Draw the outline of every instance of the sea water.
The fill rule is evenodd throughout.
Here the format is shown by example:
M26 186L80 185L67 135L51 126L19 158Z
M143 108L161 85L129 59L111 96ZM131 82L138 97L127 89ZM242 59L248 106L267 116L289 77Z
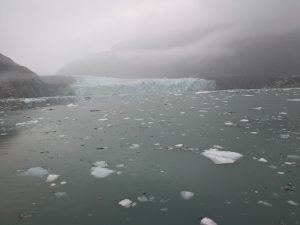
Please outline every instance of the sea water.
M211 91L206 88L187 89L182 82L176 90L164 85L164 91L132 91L128 86L120 91L116 88L105 96L101 90L98 96L99 86L90 93L72 97L59 97L55 99L16 99L8 103L3 100L0 115L1 132L0 139L0 225L26 224L39 225L65 224L80 225L116 224L165 225L200 224L200 218L206 217L222 225L233 225L300 224L300 218L300 169L300 101L300 89L294 89Z

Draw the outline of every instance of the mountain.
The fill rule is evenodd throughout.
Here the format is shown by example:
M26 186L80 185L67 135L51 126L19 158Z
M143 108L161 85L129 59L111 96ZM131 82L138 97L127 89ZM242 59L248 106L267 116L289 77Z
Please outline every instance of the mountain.
M68 87L72 81L69 79L66 80L60 77L56 78L51 78L47 77L43 78L39 77L38 75L27 68L16 63L11 59L7 57L0 53L0 98L17 97L42 97L56 95L65 95L72 94L72 91ZM63 80L65 82L60 82Z
M186 35L179 35L177 39L173 37L149 39L145 38L136 39L117 44L108 51L99 53L94 55L77 60L63 67L59 72L60 74L75 75L97 75L101 76L133 78L137 77L144 78L162 77L173 78L192 76L197 76L215 80L219 89L246 88L259 88L270 86L280 79L300 74L300 32L272 33L242 37L232 40L228 40L219 35L218 30L213 30L203 34L199 35L197 40L186 40ZM226 41L215 41L213 40L224 40Z

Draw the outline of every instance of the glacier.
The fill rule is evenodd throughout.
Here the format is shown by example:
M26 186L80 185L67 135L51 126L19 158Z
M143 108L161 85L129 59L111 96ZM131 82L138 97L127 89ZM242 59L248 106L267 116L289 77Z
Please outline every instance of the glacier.
M179 93L190 92L192 93L202 91L214 91L216 87L216 81L197 78L191 78L169 79L165 78L157 79L131 79L111 78L107 77L87 76L81 76L79 77L75 77L76 82L72 86L75 91L76 95L81 96L105 95L114 94L125 94L148 93Z

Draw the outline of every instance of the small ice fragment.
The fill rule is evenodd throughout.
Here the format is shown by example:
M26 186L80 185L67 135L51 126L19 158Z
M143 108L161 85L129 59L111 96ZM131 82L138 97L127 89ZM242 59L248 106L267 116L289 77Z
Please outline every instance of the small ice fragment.
M300 156L296 155L287 155L287 158L290 159L299 159L300 157Z
M67 184L67 182L65 181L61 181L60 184L63 185Z
M131 144L129 148L132 149L136 149L140 147L140 145L138 144L132 144L132 146Z
M183 144L178 144L174 146L177 148L182 148L183 146Z
M30 168L25 171L21 173L21 175L30 176L43 177L47 175L48 175L49 172L47 172L49 171L40 167L32 167L34 168Z
M118 204L126 208L127 208L133 207L137 204L129 199L124 199L122 200L121 200Z
M213 145L213 148L221 149L225 148L219 145Z
M218 224L211 219L207 217L203 217L202 219L201 217L200 224L201 225L216 225Z
M217 149L212 148L208 150L206 150L201 154L208 158L216 164L227 164L236 162L239 158L243 157L243 155L239 153L230 151L220 151Z
M255 135L259 133L255 131L251 132L250 133L250 134L254 134Z
M68 194L65 192L55 192L54 195L56 198L61 198L66 196Z
M297 206L300 205L296 202L292 200L288 200L287 203L294 206Z
M241 119L240 122L249 122L249 120L247 119Z
M54 174L49 174L46 179L46 182L52 182L56 180L56 178L57 180L60 175Z
M138 201L143 202L149 202L154 200L154 196L147 196L146 192L145 194L144 192L141 196L137 197Z
M96 161L93 165L96 167L107 167L108 165L106 161Z
M263 162L267 163L268 161L264 158L259 158L258 160L259 162Z
M56 185L56 183L52 183L51 185L50 183L50 187L55 187Z
M277 172L277 174L282 175L286 174L284 172L280 171L281 172Z
M300 99L286 99L286 101L299 102L300 102Z
M182 198L186 200L188 200L194 197L194 193L189 191L181 191L180 193Z
M67 105L65 106L67 107L77 107L79 105L73 104L72 103Z
M99 121L108 121L108 118L101 118L99 119L97 120Z
M117 164L116 167L119 168L123 168L124 166L124 164Z
M168 211L168 208L161 208L160 211L164 212Z
M259 111L263 109L262 107L257 107L255 108L251 108L254 110L259 110Z
M263 201L261 200L257 202L257 203L267 207L272 207L272 204L266 201Z
M232 122L228 121L224 122L224 124L228 126L232 126L234 124Z
M280 138L285 139L287 139L291 136L288 134L280 134Z
M110 169L104 168L108 166L107 162L103 161L98 161L94 163L92 168L91 169L91 175L97 178L104 178L115 172L115 171Z

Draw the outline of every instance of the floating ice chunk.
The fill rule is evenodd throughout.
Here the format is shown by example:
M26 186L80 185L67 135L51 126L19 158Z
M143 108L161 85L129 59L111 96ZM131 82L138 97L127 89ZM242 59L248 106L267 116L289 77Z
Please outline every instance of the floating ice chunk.
M297 98L293 99L286 99L286 101L299 102L300 102L300 99L295 99Z
M136 149L140 147L140 145L138 144L132 144L132 146L131 144L129 148L132 149Z
M213 145L213 148L222 149L223 149L225 148L219 145Z
M280 115L287 115L287 112L279 112Z
M66 196L68 194L65 192L55 192L54 195L56 198L62 198Z
M55 187L56 185L56 183L52 183L51 185L50 183L50 187Z
M96 161L93 165L96 167L107 167L108 165L109 164L105 161Z
M263 109L262 107L256 107L251 109L256 110L258 110L259 111Z
M97 178L104 178L110 175L116 171L110 169L104 168L109 165L104 161L98 161L94 163L92 168L91 169L91 175Z
M287 203L294 206L297 206L300 205L296 202L292 200L288 200Z
M49 174L46 179L46 182L53 182L57 179L59 179L57 178L61 175L53 174Z
M161 208L160 211L164 212L168 211L168 208Z
M49 171L41 167L32 167L34 168L30 168L25 171L21 173L21 175L28 176L43 177L47 175L48 175L49 172L47 172Z
M282 175L286 174L285 173L281 171L280 171L278 172L277 173L277 174Z
M233 126L233 123L229 121L224 122L224 124L228 126Z
M272 204L266 201L263 201L261 200L257 202L257 203L267 207L272 207Z
M147 196L146 192L145 194L144 192L141 196L137 197L138 201L143 202L150 202L154 200L155 199L154 196Z
M259 162L263 162L267 163L268 161L264 158L259 158L258 160Z
M218 224L211 219L207 217L203 217L202 219L201 217L200 224L201 225L216 225Z
M280 138L285 139L287 139L291 136L288 134L280 134Z
M181 191L180 194L183 199L188 200L194 197L194 193L189 191Z
M124 199L119 202L117 203L120 205L126 208L130 208L136 206L136 203L132 201L129 199Z
M247 119L241 119L240 122L249 122L249 120Z
M290 159L299 159L300 157L300 156L296 155L287 155L287 158Z
M185 145L181 144L178 144L174 146L177 148L181 148Z
M243 157L243 155L239 153L230 151L220 151L217 149L212 148L208 150L206 150L201 154L208 158L216 164L228 164L236 162L239 158Z
M38 123L38 120L32 120L30 121L18 123L16 123L16 127L17 126L29 125Z
M65 181L61 181L60 184L63 185L67 184L67 182Z
M99 119L97 120L99 121L108 121L108 118L101 118Z
M65 106L67 107L77 107L79 105L73 104L72 103L67 105Z
M124 164L117 164L116 167L119 168L123 168L124 166Z
M251 131L253 132L250 132L250 134L254 134L255 135L259 133L260 132L255 131Z

